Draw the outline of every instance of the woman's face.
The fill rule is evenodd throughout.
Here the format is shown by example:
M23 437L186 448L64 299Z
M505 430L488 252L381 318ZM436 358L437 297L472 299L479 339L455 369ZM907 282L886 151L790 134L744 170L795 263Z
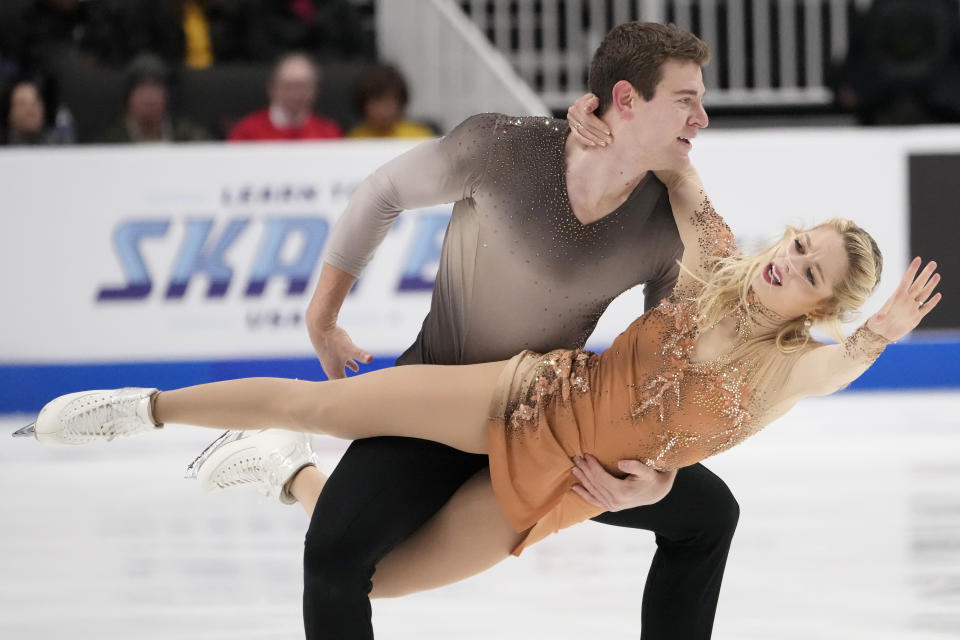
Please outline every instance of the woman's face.
M768 261L755 276L751 284L756 295L762 304L783 317L792 319L806 314L814 319L824 314L820 304L833 295L835 285L842 280L848 270L848 260L841 235L831 227L817 227L807 231L789 232L768 256Z

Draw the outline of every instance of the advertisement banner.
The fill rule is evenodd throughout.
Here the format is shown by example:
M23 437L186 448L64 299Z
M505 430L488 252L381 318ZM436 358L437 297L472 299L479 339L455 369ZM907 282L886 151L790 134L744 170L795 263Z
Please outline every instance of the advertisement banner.
M6 362L79 362L295 356L311 353L302 318L320 270L322 253L331 229L358 183L375 167L407 149L411 143L322 143L306 145L273 145L94 148L0 154L0 175L4 175L4 230L0 244L5 279L0 297L7 310L0 352ZM369 350L394 353L417 332L428 303L450 204L403 214L350 296L343 318Z

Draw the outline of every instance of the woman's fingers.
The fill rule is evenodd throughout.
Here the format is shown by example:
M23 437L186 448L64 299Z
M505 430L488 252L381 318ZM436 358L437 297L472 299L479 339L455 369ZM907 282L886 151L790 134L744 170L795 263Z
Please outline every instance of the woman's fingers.
M922 289L918 293L916 300L922 303L927 301L933 293L941 278L940 274L935 273L928 279Z
M572 130L583 140L589 144L594 145L605 146L612 141L612 136L606 124L593 113L599 105L599 99L594 94L586 94L576 100L572 106L568 109L567 118Z
M587 131L598 139L600 144L604 146L613 140L608 127L594 112L596 105L591 104L589 109L584 110L581 116L581 122L583 129Z
M915 293L925 286L934 273L937 265L935 261L930 261L920 273L915 276L910 288L911 293Z
M572 106L568 113L567 119L573 133L579 137L583 142L591 146L606 146L607 142L595 129L588 125L584 124L585 117L576 115L574 108Z
M917 272L922 261L920 257L915 257L908 266L899 286L898 289L905 292L908 291L915 278Z
M936 267L936 263L931 261L924 270L924 273L917 275L923 260L919 257L915 257L908 266L896 290L880 309L880 313L888 313L897 305L904 303L909 306L923 302L926 298L921 296L921 291L929 282Z
M927 315L939 302L942 298L942 293L938 293L921 305L919 308L921 315L920 317L921 319Z

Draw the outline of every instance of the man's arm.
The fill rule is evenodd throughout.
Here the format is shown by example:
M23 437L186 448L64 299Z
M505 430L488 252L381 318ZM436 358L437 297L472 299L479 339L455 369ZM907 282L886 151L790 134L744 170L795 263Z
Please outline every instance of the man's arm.
M344 330L337 325L340 309L348 292L402 210L452 202L471 197L482 176L494 137L494 129L498 116L494 114L482 114L468 119L443 138L423 143L382 166L361 183L334 229L327 247L320 278L307 310L307 331L328 378L343 378L345 366L356 372L359 362L369 362L373 356L355 345Z
M324 371L330 379L343 377L345 367L355 372L359 369L358 362L366 364L372 361L372 354L356 346L345 331L337 325L337 321L342 304L348 292L356 281L356 277L325 262L322 267L320 278L306 312L306 322L310 339Z

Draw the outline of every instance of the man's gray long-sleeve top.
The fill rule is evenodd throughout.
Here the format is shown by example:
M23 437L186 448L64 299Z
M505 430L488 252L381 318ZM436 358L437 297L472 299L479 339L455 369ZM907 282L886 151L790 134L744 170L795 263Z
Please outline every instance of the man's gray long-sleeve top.
M647 309L670 294L677 277L682 248L665 187L649 171L622 205L604 217L585 226L573 215L566 186L565 145L569 130L565 121L539 117L513 117L486 113L467 119L446 137L422 144L381 167L361 184L331 236L324 261L357 277L401 210L455 201L452 217L445 236L430 309L417 340L397 363L463 364L507 359L524 349L543 352L556 348L579 348L585 343L607 305L621 292L644 283Z

